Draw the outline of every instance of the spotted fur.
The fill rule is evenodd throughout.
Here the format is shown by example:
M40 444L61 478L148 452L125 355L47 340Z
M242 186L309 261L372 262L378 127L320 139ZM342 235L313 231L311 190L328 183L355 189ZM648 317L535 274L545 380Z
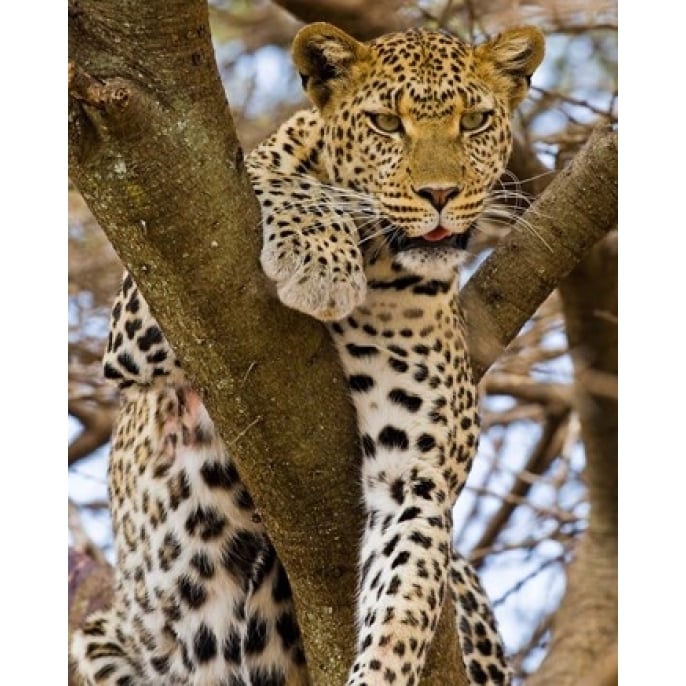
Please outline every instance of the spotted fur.
M264 235L261 263L284 303L327 323L340 355L357 413L363 458L361 478L366 524L360 551L357 649L347 686L417 685L447 590L453 594L464 664L472 684L511 684L511 678L491 608L476 575L452 547L452 508L467 479L479 439L477 400L457 297L457 273L471 229L481 213L490 188L503 171L511 149L510 112L525 97L530 77L543 55L542 35L532 28L514 29L477 48L444 33L416 29L363 44L328 24L313 24L300 31L293 45L294 60L315 108L295 115L248 157L248 169L262 207ZM215 684L225 686L308 684L307 672L287 577L224 445L132 281L128 276L113 310L104 372L122 388L122 408L113 441L109 479L117 555L115 604L110 611L93 616L73 641L72 654L85 684Z

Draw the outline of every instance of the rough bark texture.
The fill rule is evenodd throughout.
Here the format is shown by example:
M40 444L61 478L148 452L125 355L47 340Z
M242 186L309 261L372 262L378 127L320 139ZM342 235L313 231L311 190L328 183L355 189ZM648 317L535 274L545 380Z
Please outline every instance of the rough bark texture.
M588 528L579 546L574 562L570 565L566 595L553 623L553 639L548 656L538 671L529 681L530 686L571 686L581 683L597 686L616 683L616 645L618 629L618 432L618 406L616 397L598 394L592 381L594 375L618 375L618 331L617 327L618 293L617 233L613 232L591 250L588 256L560 286L570 347L575 365L576 383L576 406L579 413L587 461L585 473L591 507Z
M560 280L568 274L587 252L617 221L617 135L605 127L599 127L569 166L557 174L544 193L523 215L522 220L533 228L515 228L463 289L462 303L469 326L468 341L473 364L477 377L481 376L514 337L526 320L546 298Z
M322 326L276 303L259 268L259 209L242 166L242 156L214 59L204 2L127 2L113 1L81 2L70 7L70 59L73 63L70 105L70 175L140 287L231 448L292 579L314 683L340 683L352 657L356 534L362 530L355 464L357 444L354 420L334 351Z
M70 5L69 40L70 61L69 150L70 175L125 264L133 275L236 458L242 476L255 499L291 579L314 684L341 684L352 658L356 548L362 522L359 501L356 433L353 414L332 345L322 325L277 304L259 268L259 210L242 165L242 155L216 68L208 28L206 3L199 1L73 0ZM466 684L458 656L454 624L445 616L423 685ZM492 297L480 301L489 311L484 320L495 323L500 345L507 343L504 332L514 334L536 307L530 298L515 306L519 290L509 300L516 314L502 327ZM559 270L545 271L550 254L538 251L548 291L554 287ZM565 249L577 256L584 252L568 238ZM548 241L559 241L561 231L553 231Z

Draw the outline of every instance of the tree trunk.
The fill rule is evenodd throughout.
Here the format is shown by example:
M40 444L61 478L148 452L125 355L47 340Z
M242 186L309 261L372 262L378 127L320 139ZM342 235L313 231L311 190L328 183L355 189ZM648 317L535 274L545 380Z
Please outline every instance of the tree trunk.
M352 659L356 535L362 528L355 462L357 446L353 415L335 353L321 324L277 305L259 268L260 226L259 209L243 167L242 156L215 63L204 2L128 2L101 0L70 5L71 94L70 105L70 174L146 298L232 452L290 575L314 683L341 683Z
M575 366L576 405L580 418L587 463L585 473L591 510L587 529L581 541L574 562L569 566L566 596L553 622L553 639L548 656L538 671L529 681L530 686L572 686L580 683L581 677L586 677L584 684L595 686L611 682L614 670L616 684L616 647L618 628L618 442L618 408L616 392L618 333L617 329L618 293L617 233L613 232L597 245L561 286L568 338Z

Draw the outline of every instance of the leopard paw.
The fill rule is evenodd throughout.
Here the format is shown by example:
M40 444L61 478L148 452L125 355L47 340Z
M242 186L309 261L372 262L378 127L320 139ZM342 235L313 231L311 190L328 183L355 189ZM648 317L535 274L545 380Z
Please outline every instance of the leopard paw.
M337 321L347 316L366 299L366 279L361 269L350 275L338 275L325 272L304 265L289 279L277 284L277 289L280 300L287 306L300 311L322 321Z
M279 240L267 242L262 250L261 261L265 274L276 283L279 298L286 306L300 311L322 321L334 321L344 318L363 302L366 296L366 279L362 266L362 257L358 248L348 237L332 243L320 235L314 237L293 234L285 236L279 236Z

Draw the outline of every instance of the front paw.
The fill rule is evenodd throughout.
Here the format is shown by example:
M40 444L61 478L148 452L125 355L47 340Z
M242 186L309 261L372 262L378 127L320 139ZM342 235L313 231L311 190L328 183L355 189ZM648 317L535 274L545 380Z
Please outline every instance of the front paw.
M344 318L363 302L366 296L366 280L362 266L362 258L358 248L352 242L346 241L334 251L315 244L306 236L290 236L291 246L281 241L275 245L269 242L262 248L261 263L266 275L276 282L279 298L287 306L305 313L321 321L334 321Z
M286 306L300 311L322 321L337 321L347 316L365 300L367 284L363 270L356 264L351 274L334 273L310 262L302 266L290 279L277 283L277 291L280 299Z

